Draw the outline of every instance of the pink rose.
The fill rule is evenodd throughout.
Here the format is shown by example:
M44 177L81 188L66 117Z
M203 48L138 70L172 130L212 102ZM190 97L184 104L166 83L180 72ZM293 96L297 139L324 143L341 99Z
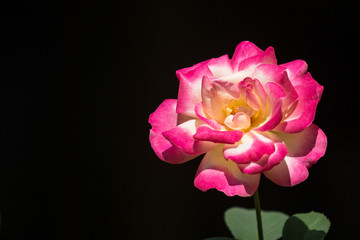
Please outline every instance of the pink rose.
M195 177L195 186L204 191L215 188L229 196L252 196L258 187L261 173L275 183L282 186L293 186L305 180L308 176L308 168L324 155L327 144L326 136L320 128L313 124L316 108L324 88L317 83L307 71L307 64L300 59L285 64L277 65L274 49L270 47L263 51L250 42L245 41L238 44L232 59L225 55L202 62L190 67L178 70L176 74L180 82L178 99L166 99L148 119L151 125L150 136L151 145L159 158L173 164L183 163L205 153Z

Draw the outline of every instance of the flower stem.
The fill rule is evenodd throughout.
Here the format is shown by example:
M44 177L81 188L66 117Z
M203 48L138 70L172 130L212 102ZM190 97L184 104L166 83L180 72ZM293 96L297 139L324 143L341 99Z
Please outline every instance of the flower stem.
M262 222L261 215L261 211L260 200L258 190L257 190L254 195L254 202L256 210L257 223L258 233L258 239L260 240L264 240L263 233Z

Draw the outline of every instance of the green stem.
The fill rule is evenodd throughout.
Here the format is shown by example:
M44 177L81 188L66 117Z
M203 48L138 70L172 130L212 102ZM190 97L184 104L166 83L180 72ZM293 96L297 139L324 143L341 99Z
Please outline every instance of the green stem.
M254 195L254 202L256 210L257 223L258 233L258 239L260 240L264 240L263 235L262 221L261 216L261 211L260 200L258 190L257 190Z

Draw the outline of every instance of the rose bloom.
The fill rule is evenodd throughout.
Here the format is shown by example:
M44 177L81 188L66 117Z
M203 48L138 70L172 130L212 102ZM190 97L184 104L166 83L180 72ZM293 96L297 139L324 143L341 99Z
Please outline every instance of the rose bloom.
M149 116L151 145L158 157L164 161L174 164L183 163L205 153L196 174L194 183L196 187L203 191L214 188L230 196L252 196L258 187L261 173L276 184L283 186L293 186L307 179L309 167L316 163L325 153L327 142L326 136L320 128L313 124L316 108L324 88L317 83L307 71L307 64L300 59L285 64L277 65L274 49L270 47L263 51L251 42L243 41L237 47L231 60L225 55L202 62L190 67L179 70L175 73L180 81L178 99L167 99Z

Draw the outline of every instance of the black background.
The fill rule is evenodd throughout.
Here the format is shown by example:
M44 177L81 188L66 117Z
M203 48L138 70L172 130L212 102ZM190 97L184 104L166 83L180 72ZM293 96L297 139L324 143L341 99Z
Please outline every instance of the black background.
M251 198L228 197L214 189L204 193L193 187L193 179L201 157L182 165L170 165L159 160L153 152L148 141L148 116L165 98L177 98L178 81L174 71L207 59L227 54L231 57L236 45L243 40L250 40L263 49L273 45L279 64L300 58L306 61L313 76L324 88L324 94L318 108L315 121L329 137L327 154L311 168L308 180L292 188L279 187L262 177L260 191L263 209L284 211L289 214L314 210L325 213L333 223L327 239L356 239L358 228L359 201L358 192L359 178L358 129L358 83L359 79L358 34L359 24L356 8L343 1L336 4L296 1L283 5L269 2L241 1L185 1L143 1L123 2L119 1L40 3L29 1L25 3L15 2L1 7L2 27L0 97L1 127L0 184L1 239L200 239L213 236L231 236L223 221L223 211L232 206L254 207Z

